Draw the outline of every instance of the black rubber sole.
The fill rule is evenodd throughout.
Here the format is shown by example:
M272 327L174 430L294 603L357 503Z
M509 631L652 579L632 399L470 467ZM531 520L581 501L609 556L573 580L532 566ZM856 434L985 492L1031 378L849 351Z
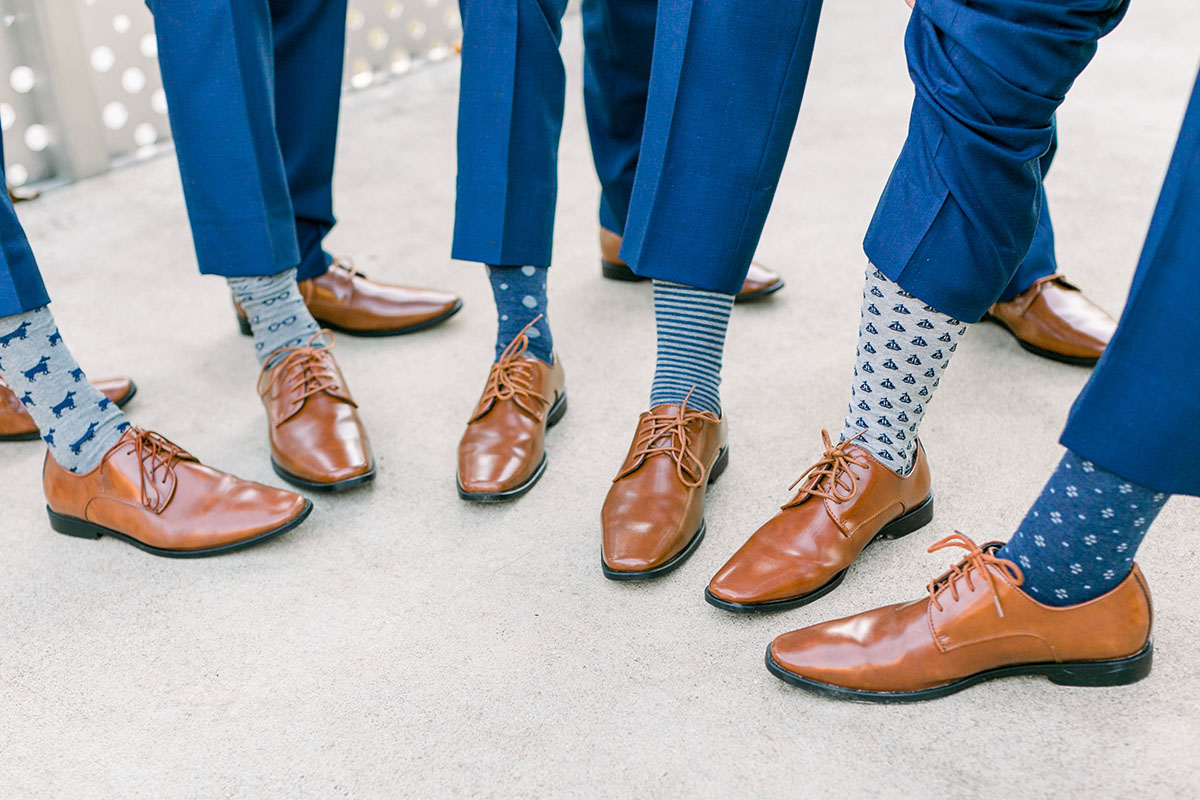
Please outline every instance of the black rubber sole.
M789 671L774 660L768 645L765 659L768 670L783 681L812 693L840 700L887 704L920 702L945 697L982 682L1006 677L1042 675L1057 685L1084 687L1108 687L1132 684L1148 676L1152 669L1153 641L1149 639L1142 650L1131 656L1114 660L1017 665L983 671L945 685L911 692L882 692L857 690L807 679Z
M476 503L500 503L507 502L517 499L530 491L542 477L549 461L544 452L541 462L529 479L519 486L503 492L489 493L468 492L463 488L459 479L456 474L456 487L460 498L466 501ZM548 412L546 424L548 430L561 420L567 411L567 395L565 389Z
M377 338L404 335L419 332L435 326L447 320L459 312L464 304L460 298L453 307L437 316L413 325L401 328L383 331L371 331L353 330L318 320L318 324L325 328L344 335L365 338ZM252 328L248 320L239 314L235 314L241 333L247 336L253 336Z
M376 467L373 462L369 472L334 483L323 483L313 482L291 474L279 466L272 457L271 465L276 474L285 481L297 487L312 491L334 494L344 492L356 488L372 481L376 476Z
M291 521L280 527L246 540L217 547L193 550L171 550L154 547L123 533L79 519L55 513L47 507L51 528L60 534L91 540L97 540L104 536L109 536L126 542L148 553L158 556L172 558L200 558L222 555L245 549L278 537L300 525L312 512L313 504L307 500L303 512Z
M0 442L27 441L33 441L41 438L40 432L36 431L28 433L22 434L0 435ZM131 380L129 391L119 399L113 402L120 408L125 406L136 394L138 390L136 383Z
M767 613L791 609L811 603L830 593L842 583L850 569L847 567L836 574L822 586L804 595L759 603L739 603L722 599L714 595L706 588L704 592L705 600L711 605L722 610L737 614ZM866 546L867 547L879 540L892 540L901 538L929 524L933 518L933 498L931 494L922 504L883 527L880 531Z
M1094 367L1098 362L1098 358L1076 357L1063 355L1029 344L1015 333L1004 321L988 313L983 319L994 323L1009 333L1017 342L1021 348L1035 355L1058 362L1075 366Z
M652 569L637 572L612 570L601 556L602 572L606 578L619 582L640 582L653 580L672 572L684 563L698 547L704 537L706 530L706 522L702 519L699 529L680 553L665 563ZM728 445L724 445L714 462L706 486L711 486L725 470L728 464Z
M650 279L635 274L627 265L601 260L602 275L607 279L626 282L642 282ZM766 297L785 288L786 284L782 279L777 282L761 290L755 292L735 295L735 303L743 303L752 302Z

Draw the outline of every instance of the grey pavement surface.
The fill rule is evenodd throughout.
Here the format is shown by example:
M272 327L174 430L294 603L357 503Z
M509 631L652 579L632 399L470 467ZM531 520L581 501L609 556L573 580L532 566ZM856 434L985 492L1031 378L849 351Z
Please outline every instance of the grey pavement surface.
M798 133L759 255L790 283L772 302L737 309L730 333L724 393L733 433L731 467L709 495L709 537L685 568L651 585L614 585L599 573L599 507L646 399L654 344L649 289L599 279L595 215L597 191L581 116L578 18L569 19L564 47L571 74L550 312L570 380L571 412L549 436L550 467L539 487L516 504L487 508L459 502L453 484L455 445L487 373L495 319L482 270L448 260L453 208L456 63L448 63L346 100L338 178L339 225L330 244L376 278L461 290L467 307L449 324L395 341L339 339L337 351L378 450L379 481L340 498L316 496L311 521L278 541L231 557L191 562L153 558L112 539L88 542L51 533L42 507L39 444L3 445L0 473L0 796L12 798L433 797L1195 797L1200 795L1200 617L1195 600L1198 501L1176 498L1161 516L1139 558L1157 595L1156 664L1150 679L1126 689L1065 689L1036 678L998 681L934 703L902 707L847 705L812 697L771 678L761 663L766 642L785 630L919 595L950 560L924 548L958 528L980 541L1008 536L1060 456L1056 438L1088 371L1029 357L1000 329L983 324L970 333L924 425L938 502L936 521L918 534L867 551L839 590L814 605L770 617L736 619L702 603L702 587L735 548L789 496L786 486L820 454L819 428L838 426L846 399L864 262L859 242L904 133L911 93L902 55L903 4L848 0L828 3ZM273 484L250 344L238 334L221 280L197 277L174 161L168 156L54 193L20 210L44 267L64 336L92 376L132 372L142 390L128 411L138 423L163 432L214 465ZM1114 313L1122 304L1197 65L1200 7L1192 0L1135 3L1061 111L1062 148L1049 184L1063 270Z

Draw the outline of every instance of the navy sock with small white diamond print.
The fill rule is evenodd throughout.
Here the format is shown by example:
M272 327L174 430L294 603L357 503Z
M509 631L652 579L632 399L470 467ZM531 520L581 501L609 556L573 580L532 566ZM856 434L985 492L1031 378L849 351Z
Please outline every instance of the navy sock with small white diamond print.
M1021 589L1040 603L1053 606L1075 605L1099 597L1117 586L1130 574L1139 545L1169 496L1117 476L1067 451L1011 540L997 554L1018 564L1025 576Z

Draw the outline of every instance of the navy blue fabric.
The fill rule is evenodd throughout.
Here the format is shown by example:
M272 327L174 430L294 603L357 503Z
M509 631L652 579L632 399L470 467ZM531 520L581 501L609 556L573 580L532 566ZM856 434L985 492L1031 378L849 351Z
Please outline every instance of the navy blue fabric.
M1200 325L1197 320L1200 303L1200 80L1193 93L1133 281L1130 295L1115 335L1074 406L1060 442L1076 454L1124 478L1164 493L1200 495L1200 368L1195 355L1200 352Z
M552 255L553 225L557 190L557 158L565 101L565 72L559 51L562 18L568 0L461 0L463 39L458 128L458 169L453 258L490 264L550 266Z
M1031 247L1043 202L1041 160L1051 147L1054 135L1054 114L1076 77L1094 56L1099 38L1110 32L1125 14L1126 0L924 0L913 11L906 38L909 68L916 90L908 137L878 205L863 246L872 263L901 287L943 312L967 321L977 321L1002 294Z
M31 249L17 217L10 198L6 190L0 202L0 317L7 317L36 309L49 304L49 298ZM4 158L2 141L0 141L0 179L4 176Z
M660 0L642 150L620 255L639 275L733 295L740 289L762 231L792 135L806 83L821 6L820 0L792 0L783 4L769 0Z
M658 0L584 0L582 7L584 50L584 101L594 164L601 184L600 223L607 230L623 235L640 152L650 81Z
M1043 190L1039 216L1032 243L1029 251L998 300L1006 302L1012 300L1032 286L1036 281L1058 272L1054 233L1045 192ZM1054 134L1050 148L1040 161L1040 172L1044 179L1052 163L1057 150L1057 133Z
M332 208L332 181L343 63L347 0L152 0L161 69L190 222L201 272L231 277L272 275L296 266L300 281L322 274L331 262L320 243L335 221Z

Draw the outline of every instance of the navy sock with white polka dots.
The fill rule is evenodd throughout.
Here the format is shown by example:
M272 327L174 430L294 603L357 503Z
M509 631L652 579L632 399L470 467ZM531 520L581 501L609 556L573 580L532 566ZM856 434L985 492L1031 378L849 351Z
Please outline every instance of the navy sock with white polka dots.
M540 315L541 319L526 332L529 339L528 353L547 363L552 363L554 350L553 339L547 315L547 284L548 268L528 266L498 266L488 265L488 273L497 307L498 321L498 330L495 354L497 361L505 349L527 324Z
M1123 479L1067 451L1040 495L1007 545L997 554L1020 565L1026 579L1021 589L1038 601L1051 606L1077 605L1109 592L1130 574L1137 550L1145 534L1169 496Z

